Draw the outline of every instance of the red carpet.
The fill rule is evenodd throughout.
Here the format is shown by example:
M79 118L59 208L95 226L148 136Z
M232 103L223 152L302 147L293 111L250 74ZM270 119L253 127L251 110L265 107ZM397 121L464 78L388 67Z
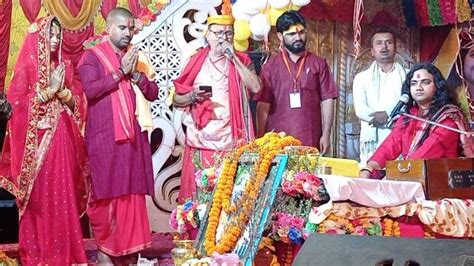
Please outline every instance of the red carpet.
M152 247L149 248L140 252L141 256L150 259L157 259L160 266L170 266L174 265L171 258L171 250L175 247L172 241L172 235L168 233L154 233L152 236ZM97 247L93 239L84 239L84 243L89 262L89 265L95 265L97 258ZM19 260L18 248L18 244L0 244L0 250L6 253L10 257Z

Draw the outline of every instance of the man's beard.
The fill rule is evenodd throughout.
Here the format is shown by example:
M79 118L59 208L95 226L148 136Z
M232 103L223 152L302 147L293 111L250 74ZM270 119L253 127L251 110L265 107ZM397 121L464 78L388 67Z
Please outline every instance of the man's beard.
M284 42L284 45L291 53L298 54L304 51L305 51L305 49L306 41L298 40L300 41L296 41L290 44L291 43Z

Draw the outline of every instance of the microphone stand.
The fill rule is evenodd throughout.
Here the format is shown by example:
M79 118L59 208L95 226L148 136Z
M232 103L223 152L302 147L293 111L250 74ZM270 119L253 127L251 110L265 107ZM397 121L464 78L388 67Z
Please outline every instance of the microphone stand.
M441 124L425 119L419 117L406 113L401 113L400 115L404 116L426 123L444 128L461 134L468 135L469 135L469 133L465 131L460 130L456 128L454 128Z

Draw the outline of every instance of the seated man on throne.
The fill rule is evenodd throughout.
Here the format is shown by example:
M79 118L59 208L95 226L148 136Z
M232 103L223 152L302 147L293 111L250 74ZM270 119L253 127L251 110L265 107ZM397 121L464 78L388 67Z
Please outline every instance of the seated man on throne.
M396 122L389 135L368 161L367 166L361 169L360 176L366 178L381 178L378 171L385 167L386 161L401 158L406 159L423 159L456 158L460 156L472 157L474 153L471 136L442 127L403 116ZM447 83L441 73L433 64L423 63L414 66L407 75L402 88L402 94L407 94L410 98L406 106L409 114L445 126L465 132L469 130L467 121L458 104L456 94L448 88Z

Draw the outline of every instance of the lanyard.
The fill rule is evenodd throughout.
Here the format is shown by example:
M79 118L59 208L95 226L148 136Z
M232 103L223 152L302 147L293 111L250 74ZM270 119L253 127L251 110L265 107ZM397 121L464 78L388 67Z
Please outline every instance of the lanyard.
M292 78L296 89L296 87L304 65L305 63L307 53L305 52L298 68L298 70L296 76L294 76L289 65L287 56L285 52L283 51L281 51L283 59L283 60L288 71Z

